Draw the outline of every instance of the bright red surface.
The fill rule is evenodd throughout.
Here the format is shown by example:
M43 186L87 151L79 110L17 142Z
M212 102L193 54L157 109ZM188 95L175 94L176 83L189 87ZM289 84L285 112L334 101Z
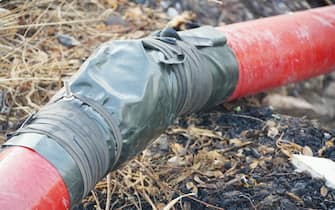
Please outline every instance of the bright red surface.
M219 27L218 29L226 34L229 45L234 51L239 63L239 78L237 86L230 99L234 99L243 96L259 92L289 83L295 82L326 73L335 70L335 6L331 6L322 8L267 18Z
M237 86L230 100L246 95L255 93L292 82L298 81L329 72L335 69L335 6L324 8L247 22L220 27L219 29L227 35L228 43L236 54L239 64L239 78ZM11 147L0 152L0 209L11 209L15 210L28 209L49 209L62 210L70 208L69 195L61 176L55 168L46 160L32 150L22 147Z
M35 152L27 148L21 147L9 147L0 152L0 209L13 210L64 210L70 208L69 195L65 184L64 183L62 178L56 169L45 159Z

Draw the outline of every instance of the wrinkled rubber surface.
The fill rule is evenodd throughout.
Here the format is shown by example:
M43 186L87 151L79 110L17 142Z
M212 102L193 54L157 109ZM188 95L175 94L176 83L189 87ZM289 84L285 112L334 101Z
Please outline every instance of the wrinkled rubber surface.
M118 124L122 135L123 147L118 165L133 157L144 149L148 144L165 130L169 124L170 125L177 115L178 94L182 91L176 77L173 65L183 65L184 69L179 70L190 71L198 66L179 64L167 64L160 62L160 58L165 55L158 50L145 48L142 40L126 40L122 41L113 41L102 45L97 52L90 57L83 65L80 70L74 77L70 85L71 90L76 94L85 96L95 100L106 108ZM181 37L185 36L193 37L193 40L200 40L209 39L213 45L209 47L199 47L199 53L206 69L200 70L210 72L212 82L212 90L210 97L204 96L209 99L201 109L204 109L222 102L233 90L236 84L238 76L237 62L234 55L230 49L226 44L226 40L223 34L210 27L205 27L181 33ZM55 98L60 97L64 92L60 92Z
M104 44L96 53L89 58L73 78L70 87L73 93L93 100L103 107L117 125L122 137L122 152L119 160L111 155L110 163L117 161L116 167L125 162L141 151L173 121L177 115L208 108L228 98L234 99L244 95L255 93L265 89L300 80L331 71L334 67L334 39L330 38L334 31L334 6L317 10L252 22L233 25L221 28L219 32L209 27L178 33L185 45L192 44L198 48L199 52L195 52L196 57L201 56L201 65L185 64L185 55L183 49L179 49L178 40L158 37L164 43L152 44L152 39L158 39L150 36L147 40L121 41L115 41ZM81 111L89 112L93 122L100 125L103 130L110 131L108 136L112 142L116 142L116 136L100 112L96 112L88 106ZM211 89L210 96L206 95L191 94L186 90L201 84L197 84L199 70L206 71L206 80L211 84L206 84L205 88ZM54 162L53 155L42 153L39 153L56 166L58 172L63 167ZM191 107L194 96L204 99L199 106ZM164 54L160 46L164 46L168 40L172 41L170 48ZM61 90L54 98L52 103L63 97L65 90ZM223 32L228 38L229 44L233 51L228 47ZM186 86L179 81L188 81ZM98 141L94 137L90 141ZM211 79L207 77L210 71ZM32 149L37 148L31 144ZM200 88L195 92L200 93ZM238 59L237 63L234 53ZM64 180L67 174L63 175ZM172 43L177 42L177 46ZM176 72L182 70L186 72Z
M87 191L110 170L119 166L140 152L166 129L178 115L209 108L223 101L233 92L238 78L238 66L234 54L226 44L226 39L223 34L210 27L204 27L181 33L177 37L150 37L139 40L128 40L114 41L103 44L82 66L70 81L70 89L75 98L64 100L64 89L57 93L48 105L30 121L25 123L15 136L19 137L21 133L34 133L43 134L54 140L65 149L81 172L81 177L84 185L82 194L73 193L80 188L68 189L72 196L71 200L73 205L89 192ZM42 149L30 144L9 140L5 145L23 145L31 148L38 152ZM98 145L104 145L101 141L105 141L105 145L109 150L109 155L100 156L98 152L105 153L107 152ZM122 149L120 157L114 154L118 149L117 143L121 138L122 144ZM53 156L47 153L39 152L52 163ZM86 98L86 101L93 101L100 110L94 109L93 103L86 103L80 98ZM65 180L73 180L66 174L62 174ZM107 121L113 121L117 128L111 125ZM56 166L61 170L62 166L57 162ZM117 138L116 132L120 132L120 139ZM104 157L110 157L109 161L105 161ZM84 126L78 130L80 124ZM86 158L87 164L83 162ZM102 167L97 167L102 163Z
M75 98L71 100L60 100L55 103L51 103L42 108L39 112L31 116L28 121L23 124L21 128L16 131L10 141L6 142L4 146L17 145L28 147L41 154L58 168L68 186L72 186L69 190L72 202L77 202L87 195L94 186L98 180L104 177L106 173L111 167L110 160L117 159L115 142L113 133L104 128L103 120L86 104ZM56 149L61 150L58 146L59 144L65 153L62 162L57 161L57 157L53 153ZM72 169L72 173L68 174L70 171L64 171L65 165ZM81 191L81 186L74 186L76 182L83 186ZM42 137L30 135L39 133ZM78 167L80 173L75 173ZM25 141L23 137L31 140ZM68 154L72 159L67 158ZM22 133L27 135L22 137Z

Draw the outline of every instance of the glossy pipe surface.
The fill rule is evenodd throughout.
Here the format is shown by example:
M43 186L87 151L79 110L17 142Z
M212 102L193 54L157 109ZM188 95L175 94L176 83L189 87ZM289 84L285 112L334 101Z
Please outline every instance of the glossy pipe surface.
M232 99L266 90L272 88L327 73L335 69L335 6L257 20L220 27L218 29L226 35L229 45L235 53L239 66L239 77L237 85L230 99ZM59 172L50 162L33 150L20 146L13 146L2 149L0 153L0 208L7 209L50 209L61 210L71 208L70 197L63 179Z
M228 44L233 50L237 58L239 65L239 78L238 83L230 99L235 99L239 97L256 93L272 88L299 81L327 73L335 69L335 6L326 7L288 14L251 21L219 27L217 28L227 36Z
M24 147L11 147L3 149L0 153L0 172L1 176L0 183L0 209L17 210L31 209L38 210L43 210L47 209L52 210L64 210L70 208L69 195L65 183L57 170L46 160L34 151Z

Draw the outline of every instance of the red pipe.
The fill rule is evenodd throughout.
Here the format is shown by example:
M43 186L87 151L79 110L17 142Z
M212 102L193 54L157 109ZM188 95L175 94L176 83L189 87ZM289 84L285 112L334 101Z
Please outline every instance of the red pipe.
M62 178L56 169L46 160L34 151L24 147L9 147L0 152L0 172L1 176L0 187L0 209L17 210L26 210L30 209L39 210L61 210L70 209L70 200L65 183L64 183Z
M246 95L259 92L264 90L329 72L335 68L335 6L280 16L226 26L218 28L227 35L229 46L233 49L239 64L239 78L238 83L230 99L234 99ZM0 152L0 172L1 176L0 187L0 208L5 209L54 209L61 210L70 208L70 200L67 188L60 174L54 166L34 151L23 147L12 146Z
M220 27L218 29L226 34L229 46L233 49L239 64L239 77L238 84L229 100L256 93L272 88L299 81L330 72L335 69L335 6L331 6L312 10L262 19Z

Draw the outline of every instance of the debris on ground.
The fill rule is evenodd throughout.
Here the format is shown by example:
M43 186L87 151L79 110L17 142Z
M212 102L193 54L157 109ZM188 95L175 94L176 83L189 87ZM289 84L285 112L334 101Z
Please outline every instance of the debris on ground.
M112 182L113 194L110 201L115 209L123 209L125 205L130 205L125 209L152 208L152 203L156 209L166 206L170 201L184 194L195 193L196 195L183 198L182 202L175 205L175 209L248 209L252 208L263 209L298 209L302 208L323 209L330 209L335 208L335 190L330 187L321 179L314 179L308 174L296 171L294 166L288 160L296 154L311 155L335 160L335 135L318 127L308 120L275 114L270 108L246 106L244 100L242 104L230 103L209 112L193 115L178 119L175 125L171 127L146 150L122 169L112 173ZM96 202L90 195L77 209L95 209ZM101 199L106 197L106 183L102 182L94 189ZM241 108L240 113L232 110L238 104ZM275 135L269 135L269 130L277 130ZM104 207L104 198L99 204Z
M67 47L72 47L80 45L80 42L73 37L69 35L65 34L61 34L59 33L57 34L56 35L57 40L58 38L59 43Z
M107 209L161 209L165 207L179 209L331 209L335 209L335 190L331 188L322 180L312 178L309 174L297 172L289 159L299 154L335 160L334 88L335 80L334 73L301 83L281 88L221 105L209 111L180 118L148 148L127 164L97 184L95 189L74 209L79 210L105 209L107 203ZM103 42L113 39L133 39L143 37L168 25L181 29L187 29L202 24L221 25L306 9L313 6L310 1L266 0L247 1L241 0L213 1L175 0L154 1L150 0L136 1L112 0L86 1L0 1L0 111L0 144L5 140L5 134L16 129L25 118L49 101L51 96L62 87L62 79L73 75L88 56ZM263 99L273 94L289 100L293 99L292 113L296 113L302 107L306 109L297 116L293 117L278 106L270 107L272 100L268 101ZM58 40L56 34L69 38L70 42ZM323 1L323 5L329 4L333 1ZM309 115L311 109L315 111Z
M291 160L292 164L296 167L298 172L306 172L308 173L314 178L324 179L326 181L326 185L331 188L335 190L335 162L328 159L315 157L303 155L293 155Z

